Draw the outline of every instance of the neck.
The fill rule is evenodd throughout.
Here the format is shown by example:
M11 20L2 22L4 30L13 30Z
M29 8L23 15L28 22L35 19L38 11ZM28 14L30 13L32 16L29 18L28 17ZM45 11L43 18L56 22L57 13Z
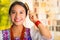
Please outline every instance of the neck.
M12 30L20 31L21 32L23 28L23 25L13 25Z
M17 25L19 26L13 25L12 27L12 31L13 37L21 37L21 34L23 29L23 25Z

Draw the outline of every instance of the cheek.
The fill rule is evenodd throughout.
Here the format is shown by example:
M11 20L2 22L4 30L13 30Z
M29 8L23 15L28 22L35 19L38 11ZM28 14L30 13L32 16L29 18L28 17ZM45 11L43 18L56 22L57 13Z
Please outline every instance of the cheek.
M26 15L22 15L23 20L25 20L26 19Z
M23 16L24 21L26 18L26 16Z
M11 20L14 21L14 17L16 16L12 15L11 16Z

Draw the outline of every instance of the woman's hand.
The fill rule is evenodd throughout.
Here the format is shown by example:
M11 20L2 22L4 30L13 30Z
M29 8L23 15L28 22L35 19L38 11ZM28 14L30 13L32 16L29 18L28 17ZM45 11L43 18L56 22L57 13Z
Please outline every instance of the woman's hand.
M37 20L38 22L38 16L35 12L29 11L29 18L34 24Z
M50 31L41 23L36 27L38 27L40 34L48 39L52 38L51 37ZM29 16L30 20L35 24L38 20L38 15L35 13L31 11L30 10Z

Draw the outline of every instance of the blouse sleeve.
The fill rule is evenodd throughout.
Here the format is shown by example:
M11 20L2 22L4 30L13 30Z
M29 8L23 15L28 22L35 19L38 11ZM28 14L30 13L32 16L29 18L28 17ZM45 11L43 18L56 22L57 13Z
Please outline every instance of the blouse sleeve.
M34 28L35 27L31 28L30 34L31 33L32 40L50 40L52 39L48 39L41 35L39 31L39 30L34 29Z
M34 29L34 28L33 26L30 30L32 40L41 40L41 36L39 32L38 31Z

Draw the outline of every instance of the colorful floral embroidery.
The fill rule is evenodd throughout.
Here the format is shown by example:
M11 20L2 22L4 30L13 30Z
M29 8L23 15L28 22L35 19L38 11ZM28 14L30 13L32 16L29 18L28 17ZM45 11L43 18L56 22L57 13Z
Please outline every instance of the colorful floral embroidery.
M8 34L10 34L8 30L4 30L3 32L2 30L3 36L3 40L10 40L10 35Z
M4 30L2 31L3 35L3 40L10 40L10 31L8 30ZM25 32L23 33L25 33L24 38L24 40L32 40L30 34L30 29L26 28ZM15 40L21 40L19 38L15 38Z

